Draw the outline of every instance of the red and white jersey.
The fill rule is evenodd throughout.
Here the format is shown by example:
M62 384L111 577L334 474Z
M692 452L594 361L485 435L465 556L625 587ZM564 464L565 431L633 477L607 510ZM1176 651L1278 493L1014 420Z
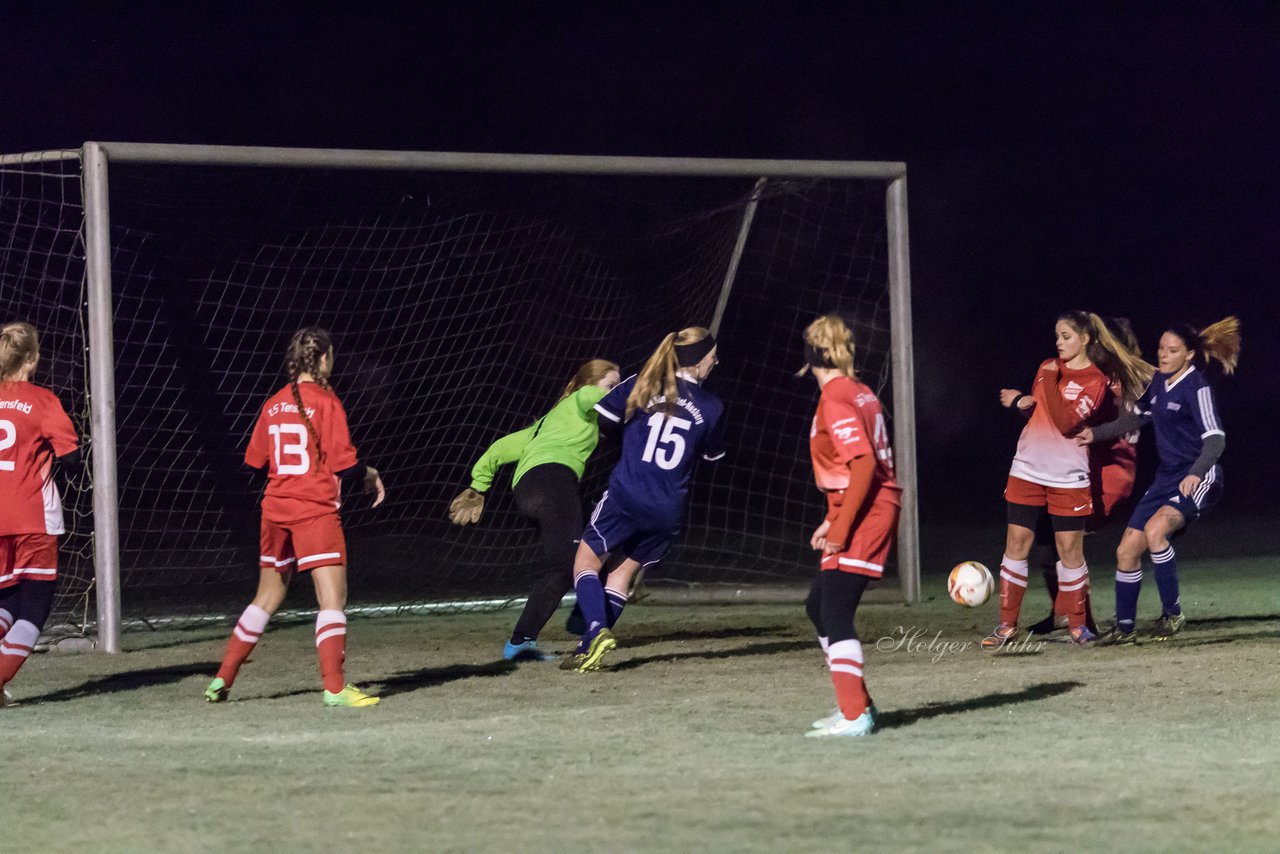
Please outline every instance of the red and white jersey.
M268 465L268 483L262 503L263 517L278 524L286 524L336 512L340 505L340 483L335 473L357 464L357 454L350 438L345 410L335 394L311 382L301 382L299 392L311 424L311 430L298 410L291 385L287 385L269 398L263 406L245 454L245 462L254 469Z
M51 475L52 460L77 450L79 443L74 427L56 395L47 389L25 382L0 383L0 496L0 535L29 534L46 534L61 535L65 532L60 495Z
M895 479L893 455L884 414L880 402L868 386L846 376L837 376L826 383L822 388L810 435L810 448L816 483L821 489L829 491L846 489L849 482L849 460L873 453L877 463L867 500L883 497L899 505L901 490Z
M1089 486L1089 453L1086 447L1077 445L1071 437L1082 427L1102 423L1100 409L1110 403L1111 395L1109 379L1094 364L1079 370L1068 369L1060 359L1050 359L1042 363L1035 377L1032 393L1035 405L1019 439L1010 475L1043 486L1072 488Z

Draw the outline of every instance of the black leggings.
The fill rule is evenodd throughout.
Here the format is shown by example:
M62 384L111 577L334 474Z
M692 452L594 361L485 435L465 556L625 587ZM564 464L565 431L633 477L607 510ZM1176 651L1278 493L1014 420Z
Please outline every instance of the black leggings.
M534 586L512 634L534 639L558 608L563 597L572 588L574 559L585 523L577 476L569 467L556 463L548 463L536 466L525 472L513 489L518 511L537 525L548 572Z
M857 635L854 623L857 608L869 581L867 576L834 570L819 571L813 581L805 603L806 611L819 636L827 638L831 644L846 640L856 640Z
M37 629L43 629L51 611L56 583L49 581L33 581L24 579L15 584L0 590L0 607L12 614L15 622L19 620L25 620L35 625Z

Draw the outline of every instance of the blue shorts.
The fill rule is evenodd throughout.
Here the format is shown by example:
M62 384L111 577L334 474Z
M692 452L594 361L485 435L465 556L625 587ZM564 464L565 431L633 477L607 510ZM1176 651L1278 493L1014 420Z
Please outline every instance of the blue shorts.
M1162 506L1168 506L1178 511L1183 516L1186 526L1195 521L1200 515L1213 507L1221 497L1223 486L1222 470L1215 464L1189 497L1181 494L1179 486L1184 476L1159 475L1138 503L1127 524L1129 528L1142 530L1147 522Z
M594 508L581 538L598 556L608 553L618 557L632 558L646 568L657 563L665 556L677 531L666 525L647 523L637 519L621 508L616 499L611 501L607 491Z

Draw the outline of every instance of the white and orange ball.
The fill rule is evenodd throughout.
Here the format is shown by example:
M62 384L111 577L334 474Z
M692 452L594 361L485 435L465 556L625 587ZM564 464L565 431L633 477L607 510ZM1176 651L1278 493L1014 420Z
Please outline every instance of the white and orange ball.
M975 561L963 561L951 570L948 580L948 594L953 601L967 607L976 607L985 603L991 596L995 588L994 578L985 565Z

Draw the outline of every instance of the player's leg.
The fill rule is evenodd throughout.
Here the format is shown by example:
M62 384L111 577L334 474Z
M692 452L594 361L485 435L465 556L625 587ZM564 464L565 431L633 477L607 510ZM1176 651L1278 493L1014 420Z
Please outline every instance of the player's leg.
M829 645L829 637L823 625L821 617L821 601L822 597L821 572L813 578L805 603L806 614L813 625L817 636L818 643L823 653L825 659L828 653Z
M605 585L607 627L611 629L615 626L629 600L629 595L635 576L643 570L640 560L629 556L608 573Z
M1038 568L1050 600L1050 612L1046 617L1028 627L1027 632L1034 634L1047 635L1058 627L1057 619L1061 615L1065 624L1065 616L1058 613L1054 607L1058 594L1056 563L1057 554L1051 520L1047 514L1040 514L1035 529L1035 539L1028 560L1028 568L1034 566Z
M518 508L523 515L534 520L538 528L546 571L532 589L510 638L504 646L504 659L529 658L541 660L551 658L537 649L536 640L542 629L559 607L563 598L573 587L573 567L578 541L584 526L584 521L577 479L572 470L558 463L532 467L521 479L514 491Z
M1007 482L1005 493L1007 508L1007 526L1005 550L1000 563L1000 622L983 643L985 649L997 648L1016 634L1018 619L1028 580L1028 558L1035 540L1035 530L1048 500L1046 487L1011 476Z
M819 574L819 618L828 636L827 662L839 712L816 722L807 736L818 737L833 735L866 735L874 728L874 716L871 711L871 700L866 688L864 654L854 626L856 609L870 579L865 575L825 568Z
M1170 506L1164 505L1146 523L1143 532L1151 558L1162 608L1160 617L1152 628L1151 637L1155 640L1167 640L1179 632L1185 623L1185 617L1182 612L1175 550L1171 541L1172 537L1185 527L1186 520L1182 513Z
M347 626L345 607L347 599L347 574L345 565L334 564L315 568L309 571L314 587L319 611L316 622L315 637L319 666L323 684L323 702L327 707L365 707L379 704L380 698L366 694L345 680L345 661Z
M1055 543L1059 559L1056 567L1058 579L1058 595L1054 611L1066 614L1071 639L1077 643L1088 643L1097 637L1087 628L1085 604L1088 592L1088 569L1083 550L1084 532L1084 518L1053 516Z
M56 586L54 581L23 579L13 586L17 593L12 602L16 606L13 612L14 619L13 624L0 642L0 691L4 690L8 683L12 681L33 650L52 608L54 591Z

